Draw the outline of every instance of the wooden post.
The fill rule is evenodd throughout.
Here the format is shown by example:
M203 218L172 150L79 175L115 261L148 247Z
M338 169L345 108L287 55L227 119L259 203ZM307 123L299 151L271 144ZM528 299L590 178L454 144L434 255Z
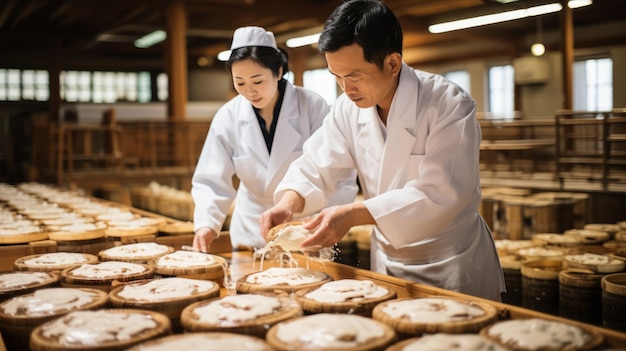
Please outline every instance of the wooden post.
M568 0L560 0L563 7L561 14L562 48L563 92L563 104L562 108L569 110L573 109L573 72L574 50L574 38L573 15L572 9L568 7Z
M303 75L306 68L307 51L305 46L305 48L294 49L290 54L289 66L294 75L294 85L303 86Z
M168 102L168 120L174 132L169 136L168 141L174 156L171 166L184 164L184 146L185 142L184 137L178 133L175 122L186 120L186 113L188 96L187 75L187 57L186 38L187 16L185 4L184 0L167 0L166 6L167 50L167 69L169 81L168 86L169 95Z
M186 37L187 17L185 3L183 0L168 0L165 9L167 37L166 45L166 49L168 80L168 89L169 93L168 104L168 120L186 120L186 108L188 96L187 77L187 58Z

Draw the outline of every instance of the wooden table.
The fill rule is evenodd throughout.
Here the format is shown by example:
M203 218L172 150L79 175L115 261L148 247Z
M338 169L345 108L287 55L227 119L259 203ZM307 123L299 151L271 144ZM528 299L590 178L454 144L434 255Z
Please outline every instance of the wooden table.
M398 298L411 297L449 296L481 301L492 305L497 308L501 319L507 319L540 318L564 322L585 327L597 331L605 337L606 343L613 347L619 347L626 348L626 334L613 330L599 327L584 323L511 305L496 302L460 293L412 282L398 278L333 262L326 262L322 263L309 260L309 268L326 272L336 279L351 279L370 280L377 284L391 288L397 292ZM219 255L227 259L230 266L230 274L233 282L246 274L259 270L259 262L254 262L251 252L232 252ZM300 267L306 267L307 261L303 255L294 255ZM279 265L275 262L265 260L263 269ZM221 289L222 296L236 294L233 290Z

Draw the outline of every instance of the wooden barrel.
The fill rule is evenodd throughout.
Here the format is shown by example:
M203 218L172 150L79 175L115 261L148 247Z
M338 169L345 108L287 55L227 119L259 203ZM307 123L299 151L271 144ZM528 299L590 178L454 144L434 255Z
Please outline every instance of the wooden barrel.
M503 237L512 240L519 240L524 238L524 207L526 202L526 198L514 196L499 197L500 205L498 205L504 209L504 217L500 216L500 222L496 227L498 228L499 234L504 234Z
M550 231L558 232L562 232L569 229L580 228L585 224L586 214L586 200L589 195L567 192L543 192L532 195L534 199L550 201L554 207L553 227ZM584 221L581 223L581 217Z
M528 199L525 204L529 211L529 232L533 234L536 233L553 233L558 232L556 219L557 211L557 207L554 201L543 199Z
M606 275L602 278L601 282L602 296L601 294L602 310L602 323L604 327L626 332L626 273L616 273Z
M530 190L505 187L495 187L491 188L483 189L483 197L487 197L492 204L493 219L491 228L494 235L499 239L521 239L521 234L518 238L516 235L517 231L513 230L513 237L511 237L510 230L516 228L515 225L522 225L521 217L523 217L521 212L516 212L507 215L507 203L521 201L530 194ZM511 216L512 224L510 225L514 228L508 228L509 221L507 216ZM523 209L519 208L520 211Z
M604 274L599 274L589 270L571 269L565 269L559 273L559 312L562 317L596 325L602 325L601 280Z
M562 261L542 259L532 261L524 262L521 267L522 281L522 306L529 309L554 315L559 315L559 281L558 279L559 273L562 269Z
M504 277L507 291L501 294L502 302L508 304L516 306L522 306L523 288L521 271L519 270L503 268Z
M500 263L504 274L505 282L507 291L501 294L502 303L518 306L522 306L522 293L523 289L522 282L521 267L522 261L520 257L516 255L507 255L503 256L499 256Z
M357 248L356 241L356 236L354 231L350 230L336 245L336 252L333 261L339 263L349 265L355 267L357 266L358 258Z
M609 235L611 240L614 239L616 233L620 231L620 227L618 224L602 223L591 223L584 225L583 229L594 230L603 231L608 233Z
M360 226L352 227L351 231L354 231L356 242L357 254L357 258L356 267L364 269L370 269L371 263L370 252L371 254L371 235L373 228L371 225L364 225Z
M494 196L495 193L489 188L485 188L487 189L482 189L482 197L481 202L479 208L479 212L491 230L495 235L494 226L496 218L496 202Z

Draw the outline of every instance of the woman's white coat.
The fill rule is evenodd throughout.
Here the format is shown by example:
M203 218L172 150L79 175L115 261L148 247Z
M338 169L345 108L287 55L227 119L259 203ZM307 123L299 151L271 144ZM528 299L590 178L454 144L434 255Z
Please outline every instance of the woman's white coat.
M232 246L263 247L265 242L261 234L259 221L261 213L273 206L273 192L287 170L290 163L301 155L303 142L321 126L323 120L329 110L327 103L316 93L287 83L274 138L271 156L268 151L258 122L251 103L239 94L219 109L212 122L195 171L192 180L192 194L195 202L194 221L194 228L209 227L219 233L234 199L234 209L229 228ZM331 202L337 204L353 201L357 188L354 182L356 177L354 172L343 172L341 184ZM233 186L233 175L240 180L238 191Z

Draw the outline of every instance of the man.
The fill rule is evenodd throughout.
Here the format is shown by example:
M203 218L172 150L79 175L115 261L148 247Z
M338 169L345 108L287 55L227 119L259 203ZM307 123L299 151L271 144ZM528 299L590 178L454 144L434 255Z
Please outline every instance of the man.
M334 191L335 176L344 169L357 169L365 201L326 208L306 223L305 228L313 230L313 235L301 244L303 248L313 249L335 245L354 225L373 224L372 245L372 270L409 280L498 301L505 288L502 272L489 228L477 211L481 199L479 169L480 128L475 118L475 102L464 90L440 76L414 70L402 62L402 32L399 22L390 9L377 0L353 0L342 4L331 14L320 37L319 50L325 55L329 69L345 93L338 99L322 126L304 145L302 156L293 163L277 188L274 197L276 205L262 214L261 223L263 235L273 226L291 220L294 214L322 209Z

